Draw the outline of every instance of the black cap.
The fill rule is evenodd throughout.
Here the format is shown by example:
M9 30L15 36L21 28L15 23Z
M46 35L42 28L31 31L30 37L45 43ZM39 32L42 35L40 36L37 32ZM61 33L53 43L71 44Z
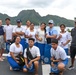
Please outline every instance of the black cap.
M22 22L21 19L17 19L16 22L18 23Z

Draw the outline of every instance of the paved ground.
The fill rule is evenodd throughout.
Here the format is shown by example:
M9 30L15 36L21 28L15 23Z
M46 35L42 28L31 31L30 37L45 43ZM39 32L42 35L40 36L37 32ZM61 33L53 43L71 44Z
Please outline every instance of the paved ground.
M9 69L9 65L6 59L5 60L5 61L0 62L0 75L34 75L34 73L24 73L20 71L10 71ZM42 75L42 67L40 63L39 71L39 75Z
M32 73L24 73L20 71L21 72L17 71L10 71L9 69L9 65L6 59L4 60L6 61L0 62L0 75L35 75ZM45 75L49 75L49 66L47 65L43 65L43 67L40 63L39 71L39 75ZM70 70L66 69L66 72L65 70L64 75L76 75L76 60L75 62L75 69L74 70ZM70 58L69 61L69 65L68 63L67 68L69 67L70 63ZM44 69L43 70L43 68L44 68ZM43 71L43 74L42 73Z
M73 70L68 70L68 68L70 65L70 60L69 58L69 62L66 68L66 70L65 70L63 75L76 75L76 60L75 63L75 69ZM43 70L43 75L50 75L48 74L50 70L49 67L51 66L47 65L43 65L42 68L43 68L42 72Z

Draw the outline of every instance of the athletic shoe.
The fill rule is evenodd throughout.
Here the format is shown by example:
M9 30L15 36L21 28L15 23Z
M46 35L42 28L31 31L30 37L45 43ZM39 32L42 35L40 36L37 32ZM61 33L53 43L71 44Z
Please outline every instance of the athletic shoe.
M71 66L67 69L71 70L74 69L74 68L75 67Z

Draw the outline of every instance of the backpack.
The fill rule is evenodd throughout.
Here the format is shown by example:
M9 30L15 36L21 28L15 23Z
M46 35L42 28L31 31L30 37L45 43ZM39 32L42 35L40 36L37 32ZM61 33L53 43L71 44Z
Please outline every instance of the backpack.
M24 58L23 54L18 54L16 57L19 62L18 64L21 66L24 66L25 64Z

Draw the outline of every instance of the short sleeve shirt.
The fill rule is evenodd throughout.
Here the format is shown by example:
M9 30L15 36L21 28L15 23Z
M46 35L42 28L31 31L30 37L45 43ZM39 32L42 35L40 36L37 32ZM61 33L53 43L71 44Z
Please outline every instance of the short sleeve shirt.
M60 59L65 60L67 57L66 53L64 49L61 47L59 45L55 51L52 47L51 49L50 53L51 51L51 57L55 57L55 59Z
M6 26L8 25L4 26L4 30L6 34L6 40L11 40L12 38L13 26L12 25Z
M40 51L38 47L34 46L31 48L29 48L29 50L31 53L33 57L40 56ZM24 57L27 58L26 51L27 51L27 47L24 52Z
M46 34L49 35L58 35L58 34L57 30L53 27L51 28L47 28L46 30Z
M20 45L19 43L20 47L17 47L14 42L10 47L10 50L8 56L11 56L10 53L11 52L15 53L14 54L14 56L16 56L21 52L23 52L23 48L21 44Z
M21 32L21 31L25 33L25 29L22 27L16 27L13 29L13 33L17 32ZM24 38L24 35L21 35L23 36L19 36L22 38Z

